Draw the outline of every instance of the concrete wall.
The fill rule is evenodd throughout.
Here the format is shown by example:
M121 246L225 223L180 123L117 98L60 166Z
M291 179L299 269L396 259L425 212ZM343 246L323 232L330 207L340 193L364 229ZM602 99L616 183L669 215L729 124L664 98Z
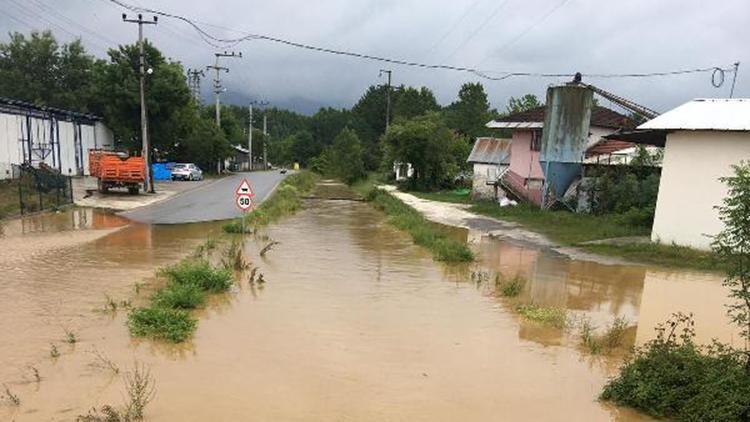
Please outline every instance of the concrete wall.
M476 163L473 166L472 198L493 200L505 196L505 194L501 188L493 185L488 185L487 182L492 182L496 181L499 174L509 166L505 165L500 165Z
M539 152L531 150L532 131L528 130L515 130L512 135L511 154L510 170L519 175L525 178L530 178L543 179L544 177L539 161Z
M717 179L732 174L731 165L739 163L742 159L750 159L750 132L679 131L667 135L660 185L652 234L652 240L664 243L672 243L706 250L710 248L711 238L705 235L715 235L724 228L714 207L721 204L727 193L726 186Z

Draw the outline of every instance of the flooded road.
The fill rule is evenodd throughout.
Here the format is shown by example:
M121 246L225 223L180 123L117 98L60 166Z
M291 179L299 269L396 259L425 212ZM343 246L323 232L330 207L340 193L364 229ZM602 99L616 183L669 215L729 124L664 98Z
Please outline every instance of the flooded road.
M108 296L116 301L142 301L148 297L149 285L135 290L135 284L151 281L156 267L179 260L207 238L219 234L220 224L149 226L108 219L107 227L64 224L52 230L74 239L79 233L113 230L93 240L0 262L0 328L4 334L0 349L0 380L22 400L20 406L0 403L0 420L34 421L73 420L93 406L122 403L122 378L101 366L101 355L125 370L138 361L149 365L157 385L157 397L147 410L148 420L370 421L647 420L634 412L597 402L596 396L621 361L621 356L591 356L579 348L574 333L523 320L514 309L517 302L562 307L573 317L585 315L602 327L619 315L628 319L630 343L647 341L653 334L653 326L677 310L696 312L698 339L736 341L724 315L725 294L719 276L636 266L607 266L571 260L533 247L475 236L462 230L454 234L470 241L478 254L477 264L450 267L435 263L426 251L413 245L409 237L388 225L383 215L364 202L312 200L306 209L263 232L280 243L262 259L257 254L265 242L247 238L246 253L268 281L262 288L243 281L231 292L214 298L200 313L198 329L192 341L177 346L130 338L125 325L126 311L102 312ZM529 278L520 297L512 301L498 297L483 279L492 279L497 272L509 277L519 274ZM2 255L13 254L13 246L42 235L6 226ZM66 330L74 331L79 340L74 345L62 342ZM61 356L50 358L50 343L58 346ZM86 209L88 222L105 217ZM38 369L42 381L35 381L31 367Z

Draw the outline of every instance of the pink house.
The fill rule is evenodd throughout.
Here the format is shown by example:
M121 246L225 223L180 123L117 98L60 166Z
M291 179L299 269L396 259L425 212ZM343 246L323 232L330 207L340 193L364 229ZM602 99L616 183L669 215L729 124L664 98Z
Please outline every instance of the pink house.
M507 170L498 181L503 188L510 191L521 199L540 205L542 200L544 181L544 175L539 160L539 155L542 144L542 133L544 125L545 106L535 108L521 112L510 114L489 122L486 126L492 129L502 129L512 131L512 138L510 164ZM622 128L630 128L634 127L633 121L626 116L607 108L595 105L592 109L588 148L602 141L604 136L611 134Z

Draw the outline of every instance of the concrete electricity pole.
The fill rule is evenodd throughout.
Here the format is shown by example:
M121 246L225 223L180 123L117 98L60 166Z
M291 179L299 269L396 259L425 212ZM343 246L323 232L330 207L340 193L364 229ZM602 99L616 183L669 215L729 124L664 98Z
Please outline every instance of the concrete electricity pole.
M251 172L253 168L252 153L252 140L253 118L253 105L264 106L270 104L265 101L252 101L249 105L249 128L248 149L249 169ZM265 114L264 117L265 120Z
M152 21L144 21L142 14L138 14L136 19L128 19L126 14L122 14L122 18L124 22L133 23L138 23L139 68L140 80L141 125L142 139L142 154L146 162L144 190L148 192L155 193L151 168L151 150L148 137L148 129L147 114L145 98L145 77L146 73L143 34L143 24L156 24L158 20L158 16L154 16ZM152 69L148 68L148 73L152 74Z
M268 135L267 128L267 115L268 114L264 113L263 120L263 135L264 133L263 142L263 155L264 167L263 169L264 171L268 169L267 162L267 139Z
M211 69L215 70L214 88L215 98L215 115L217 127L221 127L220 97L221 92L224 90L221 85L220 75L220 71L229 72L228 68L219 66L219 57L233 57L242 58L242 53L237 53L233 52L229 53L225 52L221 53L216 52L215 55L215 64L207 66L206 69ZM221 173L221 159L219 159L217 163L217 173Z
M390 120L391 96L391 80L392 72L391 70L381 69L379 73L380 78L384 73L387 74L387 82L386 103L386 130L389 126Z

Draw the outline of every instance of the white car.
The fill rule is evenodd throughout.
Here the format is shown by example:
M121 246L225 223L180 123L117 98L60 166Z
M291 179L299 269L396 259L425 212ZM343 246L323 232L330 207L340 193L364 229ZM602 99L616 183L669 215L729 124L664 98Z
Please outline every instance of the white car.
M203 179L203 175L202 171L199 167L192 163L178 163L173 166L171 171L172 175L172 180L187 180L191 181Z

